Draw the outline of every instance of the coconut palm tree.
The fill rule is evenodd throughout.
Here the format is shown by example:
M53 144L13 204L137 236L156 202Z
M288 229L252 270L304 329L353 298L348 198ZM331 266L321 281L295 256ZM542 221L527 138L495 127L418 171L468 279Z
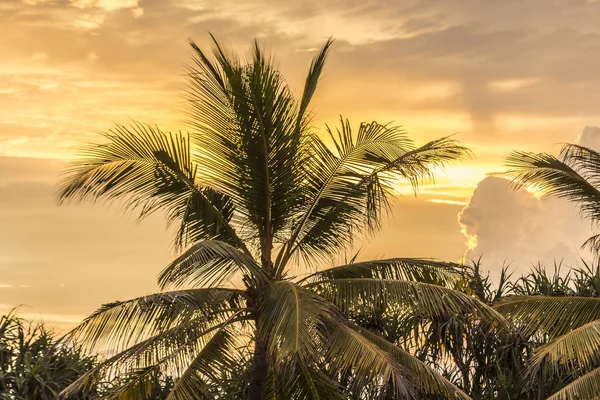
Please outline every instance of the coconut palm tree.
M177 229L175 245L184 250L158 277L161 293L104 305L68 335L79 340L88 351L112 351L108 358L62 393L68 396L96 381L119 376L109 396L118 397L128 393L144 393L146 379L167 372L179 377L167 399L209 398L212 389L230 378L237 365L249 362L244 396L249 399L360 398L377 395L391 387L397 397L414 395L416 391L442 394L449 398L467 398L460 390L404 350L357 326L349 316L356 309L369 309L381 301L432 316L467 313L502 322L502 316L475 299L444 286L459 277L454 264L424 259L390 259L348 263L323 270L333 257L347 251L361 234L376 231L398 178L409 182L415 187L433 177L434 170L469 154L469 150L450 138L442 138L417 147L400 127L363 122L355 134L345 118L338 129L327 128L327 141L312 132L310 106L332 41L328 41L313 59L300 96L296 97L278 70L275 60L255 43L247 59L238 57L215 40L212 59L192 41L193 63L189 68L188 106L191 134L167 133L143 123L115 127L105 134L106 143L88 146L67 171L58 192L61 201L120 201L126 209L138 209L140 219L159 210ZM348 387L342 387L336 380L341 373L353 376ZM299 265L313 272L301 277L293 276Z
M537 350L533 359L532 371L538 373L544 365L549 364L555 372L566 371L583 372L582 376L570 383L550 397L554 400L565 399L597 399L600 392L600 297L567 296L561 297L539 296L512 296L501 301L496 309L520 325L527 336L540 335L547 337L550 342ZM512 177L516 187L530 187L543 193L571 201L579 205L582 215L589 220L597 227L600 220L600 153L592 149L574 144L567 144L561 149L560 158L544 153L514 152L509 155L507 163L510 168L507 174ZM596 234L587 240L583 246L592 249L597 256L600 249L600 235Z

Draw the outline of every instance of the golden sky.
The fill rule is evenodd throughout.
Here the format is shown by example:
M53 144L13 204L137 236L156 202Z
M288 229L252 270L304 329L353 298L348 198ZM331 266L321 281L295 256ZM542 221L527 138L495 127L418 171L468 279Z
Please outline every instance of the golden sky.
M560 142L600 143L600 132L590 129L582 136L583 128L600 124L600 2L587 0L408 0L404 1L312 0L301 1L95 0L0 0L0 299L0 312L23 303L22 313L41 315L53 326L70 325L102 303L155 290L154 277L173 255L170 235L159 218L137 225L115 207L92 205L58 207L52 195L60 171L81 143L98 140L98 132L132 119L157 124L166 130L185 130L183 107L184 65L189 60L188 37L207 48L209 31L242 52L254 37L274 51L291 86L298 89L315 50L331 35L336 39L314 106L316 128L335 123L340 114L357 123L374 120L401 124L419 143L451 133L475 150L476 157L440 175L437 187L425 187L417 199L408 194L398 198L384 232L362 248L364 256L429 256L458 261L471 242L471 256L489 255L492 270L500 259L523 265L538 259L576 257L580 241L588 231L571 206L510 191L500 178L485 178L487 173L502 171L502 160L511 149L557 152Z

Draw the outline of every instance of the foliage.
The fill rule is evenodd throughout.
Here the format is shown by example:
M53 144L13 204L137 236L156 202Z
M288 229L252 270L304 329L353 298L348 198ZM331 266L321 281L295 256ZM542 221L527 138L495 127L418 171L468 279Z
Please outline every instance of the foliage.
M178 228L175 243L183 252L159 275L160 293L105 305L69 334L68 339L79 340L86 352L109 351L110 355L62 392L68 398L114 375L121 378L108 398L136 398L147 393L149 381L168 373L177 379L167 399L211 398L241 374L246 378L242 388L233 385L241 398L358 398L387 395L415 397L419 393L430 393L451 398L466 398L465 394L406 350L357 325L356 317L384 303L405 315L418 312L422 318L442 318L461 313L500 327L506 324L502 316L476 298L450 288L460 277L457 265L425 259L392 259L346 263L323 271L323 264L350 249L361 235L377 229L398 181L407 181L415 188L433 178L434 171L470 154L469 150L448 136L417 147L400 127L370 122L353 129L349 121L340 117L340 127L326 129L330 145L312 131L310 106L332 41L328 41L313 59L301 95L296 97L278 70L275 59L256 44L244 59L214 40L212 58L192 42L193 64L189 67L188 106L191 133L169 133L141 123L113 128L105 135L107 143L90 145L66 172L59 190L60 201L120 201L126 209L137 209L140 219L159 210ZM299 265L317 272L299 279L291 274ZM343 374L350 380L348 385L339 383ZM247 365L247 370L239 371L239 365Z
M552 399L597 399L600 362L597 358L600 353L600 331L596 330L600 314L600 301L599 294L600 272L597 267L593 269L586 263L585 268L575 271L574 284L571 293L565 292L566 297L549 297L547 292L541 297L528 295L505 299L497 308L521 326L527 334L547 337L549 342L538 350L534 358L535 371L547 369L558 375L565 370L584 374L553 395ZM513 152L506 161L511 169L507 173L512 176L517 187L531 187L545 194L568 200L577 204L583 217L591 221L592 225L597 228L600 221L600 152L577 144L567 144L562 148L559 158L543 153ZM600 253L600 235L595 234L582 245L593 250L596 256ZM559 283L555 278L547 288L551 289Z
M34 399L45 400L56 399L58 393L74 381L94 364L96 358L83 354L79 347L68 345L60 345L56 343L51 332L46 331L43 326L26 322L12 312L0 317L0 399L18 399L27 400ZM89 399L90 393L80 395L77 399Z

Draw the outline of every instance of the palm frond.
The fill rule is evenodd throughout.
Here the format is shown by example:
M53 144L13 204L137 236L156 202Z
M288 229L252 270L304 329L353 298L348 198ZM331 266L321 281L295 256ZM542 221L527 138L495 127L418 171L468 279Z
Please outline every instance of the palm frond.
M375 393L385 391L391 381L394 394L398 398L410 397L413 393L413 389L407 379L408 370L396 360L393 355L387 352L357 331L348 326L344 321L340 321L331 328L329 333L330 345L326 358L332 369L341 372L353 372L356 378L351 391L354 396L359 398L362 391L366 389Z
M597 368L572 382L548 398L548 400L598 400L600 397L600 368Z
M284 363L280 363L275 362L271 372L270 381L270 390L266 398L302 400L306 399L323 400L349 400L350 398L344 393L342 388L339 383L335 381L322 371L319 365L302 357L295 356Z
M206 240L195 244L170 264L159 274L158 283L161 288L172 287L180 287L187 284L210 287L218 286L228 281L237 273L246 277L255 284L264 283L268 278L268 271L262 269L251 256L224 242L213 240Z
M102 394L102 398L106 400L118 400L122 399L133 400L145 400L151 397L153 387L160 377L157 373L156 368L150 367L146 367L137 369L133 371L125 372L120 376L115 378L111 384L111 387ZM77 395L76 390L71 390L62 392L62 398L67 398L71 394Z
M140 341L200 317L206 318L210 316L211 323L218 323L221 318L226 318L231 311L242 307L241 300L244 293L240 290L220 288L202 288L159 293L141 297L126 301L110 303L103 306L88 317L79 325L66 335L66 339L78 341L87 351L104 351L108 350L118 352Z
M416 193L419 185L433 181L436 170L445 168L448 164L472 155L472 151L468 148L462 145L456 140L449 137L445 137L429 142L417 148L395 155L391 155L387 154L382 157L377 154L371 154L369 155L372 160L380 165L373 173L373 175L388 173L397 176L410 182Z
M575 144L566 144L561 150L560 156L563 161L575 170L587 181L596 187L600 184L600 155L597 151L587 147Z
M393 280L406 280L436 284L445 286L452 285L461 279L461 270L464 268L458 264L430 259L404 258L392 258L386 259L357 262L353 262L349 264L338 266L314 273L300 280L299 284L305 283L309 284L332 279L363 278L367 278Z
M323 331L326 321L332 318L332 305L314 293L288 281L279 281L272 284L267 292L259 310L257 329L259 338L264 340L268 338L272 352L277 352L282 359L292 355L297 355L301 357L308 357L314 354L324 340Z
M586 249L590 250L596 254L597 254L600 249L600 234L596 234L586 239L586 240L581 246L582 249Z
M514 321L526 335L541 334L548 334L551 338L555 338L593 321L600 319L600 298L566 296L562 297L554 296L509 296L500 301L494 308L508 319Z
M557 338L551 342L536 349L532 362L534 368L537 369L546 363L551 365L556 369L563 367L573 370L581 368L588 368L598 362L600 358L600 319L588 323Z
M68 398L104 380L117 377L106 395L109 398L121 398L127 395L132 396L143 396L144 391L148 388L148 382L161 375L167 373L179 376L184 375L189 366L211 341L215 334L231 324L249 319L247 315L238 316L244 311L241 310L231 314L221 322L213 321L207 322L207 318L197 318L177 325L173 327L162 331L147 339L141 341L105 360L86 372L62 392L61 396Z
M518 187L530 187L543 193L566 199L578 203L583 216L594 221L600 220L600 190L568 164L546 153L533 153L516 151L509 155L506 162L510 169L505 173L513 179L513 184ZM569 156L575 149L567 150L567 160L573 160L575 156ZM581 161L574 161L575 165Z
M319 80L325 64L330 47L333 43L333 39L330 38L313 59L308 73L306 78L303 92L299 108L297 126L301 129L300 127L306 114L307 109L317 88Z
M139 123L130 126L118 125L104 134L107 144L90 144L65 172L58 190L60 202L71 201L123 200L125 209L140 209L139 219L142 219L158 210L165 211L169 223L177 222L180 226L177 243L181 245L189 235L195 238L220 238L236 245L243 244L230 225L233 215L233 208L228 198L207 187L199 186L196 181L196 167L191 158L190 142L187 136L178 133L174 134L164 133L154 127Z
M447 399L457 399L468 400L470 397L426 364L406 351L375 334L354 324L349 324L350 327L356 331L388 353L393 355L397 362L401 364L405 370L412 386L419 391L429 394L434 394L443 395Z
M278 236L293 215L300 188L300 177L298 173L301 163L304 130L298 127L300 105L276 68L275 61L255 44L249 61L245 63L225 51L221 45L215 41L214 57L217 62L212 62L195 44L195 65L190 71L191 124L195 127L194 137L200 149L197 159L199 169L218 190L231 198L237 212L243 214L248 230L251 226L256 234L255 238L263 252L270 252L270 245L261 241ZM307 94L311 96L323 62L324 58L315 65L319 71L312 71Z
M394 191L393 184L398 177L410 181L415 188L421 183L431 180L435 169L443 167L449 163L470 154L469 150L451 138L442 138L417 148L400 127L375 123L362 123L355 139L348 121L342 119L340 128L335 132L328 130L335 147L335 152L331 151L319 140L313 140L313 158L306 164L307 200L306 205L293 229L289 240L284 247L285 252L279 261L280 270L297 250L308 260L331 255L352 242L352 238L366 228L372 230L378 228L382 212L388 209L388 198Z
M226 370L232 370L239 361L239 359L232 355L235 351L235 342L233 334L229 329L229 325L223 325L212 337L205 345L178 380L165 400L185 400L194 398L200 395L208 397L211 383L214 385L219 383L221 373Z
M507 323L499 313L476 298L455 290L435 285L419 282L381 279L356 278L348 279L332 279L303 286L312 290L331 302L342 311L346 312L356 307L365 308L373 307L378 304L391 305L398 305L414 312L418 312L420 316L432 318L462 314L470 314L505 327Z
M304 204L299 211L288 240L278 258L277 263L280 269L284 268L291 256L299 249L308 259L331 254L348 244L353 232L360 229L366 223L377 224L378 215L386 204L386 191L383 183L376 179L366 180L365 176L369 174L373 167L366 154L377 154L382 157L386 154L394 154L412 148L412 143L406 134L398 127L382 125L375 122L369 124L361 123L357 136L353 134L349 121L341 118L341 127L334 131L328 128L328 132L335 147L335 152L329 149L319 137L313 136L309 142L311 156L303 165Z

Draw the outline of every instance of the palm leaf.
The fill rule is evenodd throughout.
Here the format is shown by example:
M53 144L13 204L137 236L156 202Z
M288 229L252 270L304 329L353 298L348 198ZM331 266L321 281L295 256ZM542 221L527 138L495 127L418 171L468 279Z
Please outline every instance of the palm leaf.
M257 325L258 337L264 340L268 338L271 351L277 353L282 359L292 355L298 355L305 358L316 353L324 339L323 332L324 326L327 320L332 318L332 306L316 294L288 281L280 281L272 284L268 290L261 305Z
M513 178L513 182L517 187L527 186L546 194L576 202L580 205L582 214L587 218L597 221L600 217L600 191L568 164L546 153L512 152L506 160L510 170L505 173ZM567 148L567 160L572 160L574 156L568 156L575 150ZM575 164L581 162L576 160Z
M356 307L365 308L373 307L377 304L399 305L427 317L432 318L454 316L458 314L473 314L478 317L506 327L506 322L500 314L490 307L475 298L455 290L435 285L418 282L394 280L361 278L352 278L350 279L333 279L305 285L306 288L313 290L321 296L330 301L341 310L346 312Z
M119 351L128 347L133 344L176 326L198 318L210 316L213 323L218 323L220 318L227 317L231 309L238 309L241 305L242 291L220 288L203 288L159 293L141 297L131 300L106 304L88 317L79 325L66 335L66 339L78 341L88 351L106 350Z
M548 400L596 400L600 398L600 368L597 368L575 380L548 398Z
M354 324L350 324L350 327L378 346L383 350L392 355L403 367L407 373L413 387L418 390L429 394L443 394L446 399L461 399L465 400L470 398L453 384L423 362L406 351L371 332Z
M444 168L445 166L462 158L472 156L471 150L463 146L457 141L449 137L444 137L439 139L429 142L419 147L396 155L392 154L385 154L383 158L378 154L369 154L370 158L381 165L373 171L372 175L390 173L406 180L411 183L415 192L418 190L418 185L433 181L436 169Z
M561 150L560 158L575 170L577 170L582 177L596 187L600 184L600 153L590 148L574 144L566 144Z
M140 209L139 219L142 219L158 210L166 212L169 223L178 222L180 226L177 243L182 244L187 236L198 238L220 238L236 245L241 245L241 241L236 235L230 225L233 214L232 206L227 198L208 187L199 186L196 181L196 168L191 159L191 151L189 139L181 134L167 134L151 126L137 123L131 126L118 125L103 135L109 140L106 144L90 145L82 152L82 156L67 169L59 187L58 194L61 202L69 200L81 201L88 200L123 200L126 209Z
M244 214L246 228L253 230L263 253L270 252L270 244L261 241L270 240L286 227L293 213L300 188L299 170L303 130L298 130L299 104L275 67L275 61L255 44L249 62L244 64L228 52L215 40L214 63L196 46L195 66L191 71L191 88L190 92L192 125L198 130L193 134L201 150L197 158L201 171L217 189L231 198L237 212ZM311 82L307 95L313 90ZM310 79L319 79L317 74Z
M562 366L575 370L575 369L589 367L598 362L600 355L600 319L588 323L561 336L551 342L536 349L535 355L532 361L534 368L540 368L544 363L548 363L552 365L557 369Z
M209 391L211 383L214 385L219 383L220 378L219 374L226 370L233 370L239 359L231 355L235 353L235 340L227 325L223 325L212 337L206 344L190 364L186 371L182 374L169 394L166 400L185 400L195 398L199 395L210 397Z
M268 271L263 270L251 256L224 242L212 240L207 240L195 244L170 264L159 274L158 283L161 288L172 287L180 287L187 284L212 287L218 286L228 281L237 273L246 277L256 284L267 282L268 276Z
M314 136L309 141L311 157L304 164L304 202L288 240L277 261L280 270L298 249L310 258L331 254L347 244L354 230L365 222L364 216L369 215L369 221L374 221L378 213L385 204L385 197L380 182L363 182L363 178L374 166L367 160L367 154L382 154L396 153L412 146L412 142L400 128L381 125L374 122L370 124L361 124L358 134L354 137L348 120L341 119L341 127L335 132L328 128L328 132L335 147L335 152L331 151L318 137Z
M521 296L510 296L500 301L494 308L505 316L519 325L526 335L541 334L548 334L551 338L555 338L596 320L600 319L600 298L588 297L577 297Z
M303 399L326 400L349 400L349 397L343 393L342 387L328 376L313 362L308 361L302 357L295 357L285 363L276 363L272 371L271 376L270 389L267 398L305 400Z
M314 273L300 280L298 283L314 283L334 279L357 278L367 278L393 280L407 280L430 283L447 286L452 285L462 278L461 271L463 267L458 264L446 262L442 262L430 259L404 258L391 258L386 259L357 262L353 262L349 264L338 266Z
M199 318L174 326L138 343L103 361L85 373L63 391L60 396L67 397L77 394L107 378L118 376L119 380L115 381L106 396L110 398L120 398L124 396L143 396L144 391L148 388L148 382L162 374L169 373L177 376L185 373L190 365L203 350L205 346L210 345L215 332L220 332L222 328L232 323L247 320L248 316L239 316L242 310L232 314L221 323L214 321L207 322L207 318Z
M297 125L299 130L300 130L308 107L317 88L319 80L325 64L330 47L333 43L333 39L330 38L313 59L307 76L305 82L304 88L299 108Z
M351 328L343 320L332 326L329 332L330 345L326 358L333 371L345 372L354 372L355 381L351 390L354 396L359 397L364 389L376 392L386 391L387 385L391 382L395 396L402 398L407 397L412 394L412 387L408 381L406 368L397 361L392 354L387 352L357 331Z

